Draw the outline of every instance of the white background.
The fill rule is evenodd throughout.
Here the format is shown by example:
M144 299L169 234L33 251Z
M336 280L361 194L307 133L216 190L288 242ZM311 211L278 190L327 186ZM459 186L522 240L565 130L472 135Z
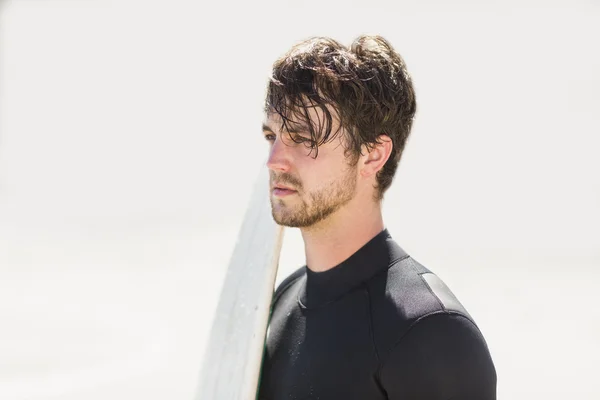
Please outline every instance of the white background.
M402 53L415 82L420 110L394 184L383 203L387 227L403 248L444 279L481 326L497 366L499 399L599 399L597 367L600 356L600 189L598 149L600 145L600 4L596 1L418 1L287 1L223 2L123 0L19 0L0 3L0 400L192 399L196 388L203 350L223 276L259 166L266 158L267 148L260 131L262 100L271 63L295 43L310 36L327 35L348 44L361 33L382 34ZM304 263L302 243L298 231L287 229L279 279Z

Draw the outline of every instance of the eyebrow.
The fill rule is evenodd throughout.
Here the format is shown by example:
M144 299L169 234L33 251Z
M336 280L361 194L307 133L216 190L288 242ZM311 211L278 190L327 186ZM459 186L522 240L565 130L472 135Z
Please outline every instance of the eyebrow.
M262 125L262 131L265 132L269 132L274 133L272 129L267 125L264 122Z
M309 132L309 128L307 126L303 125L294 125L296 126L291 126L286 130L290 133L305 133ZM265 132L269 132L274 133L274 132L269 126L264 123L262 125L262 131Z

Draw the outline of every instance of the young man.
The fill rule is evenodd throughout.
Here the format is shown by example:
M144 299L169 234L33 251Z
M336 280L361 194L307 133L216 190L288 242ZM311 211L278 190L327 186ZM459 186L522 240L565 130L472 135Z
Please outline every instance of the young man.
M300 228L305 245L306 264L282 282L275 293L259 392L260 400L314 399L401 400L409 399L436 400L467 399L490 400L496 398L496 372L483 336L468 313L439 278L404 252L392 238L382 221L381 203L384 193L390 186L411 128L416 106L414 90L403 60L386 40L378 36L361 36L348 48L330 38L313 38L297 45L275 63L267 92L263 133L270 146L269 160L272 214L277 224Z

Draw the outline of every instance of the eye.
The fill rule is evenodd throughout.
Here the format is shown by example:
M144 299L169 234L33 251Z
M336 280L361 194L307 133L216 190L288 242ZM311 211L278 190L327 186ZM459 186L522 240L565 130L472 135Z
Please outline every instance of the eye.
M304 144L308 144L312 146L314 142L313 142L312 138L308 138L303 136L297 135L293 137L293 140L294 142Z
M268 140L266 141L271 142L275 140L275 135L273 134L267 134L265 135L264 136L265 140Z

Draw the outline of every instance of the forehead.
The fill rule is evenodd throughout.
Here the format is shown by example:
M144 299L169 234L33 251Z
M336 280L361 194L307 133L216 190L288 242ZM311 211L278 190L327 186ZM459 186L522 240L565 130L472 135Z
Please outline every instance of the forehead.
M306 122L301 120L286 120L286 126L283 125L283 119L278 113L270 112L266 113L263 122L263 130L269 130L273 132L284 131L291 133L299 133L303 132L307 133L310 132L310 129Z
M337 113L333 107L325 105L330 116L330 120L324 111L319 107L308 107L300 109L286 109L284 114L285 118L285 126L283 117L277 112L271 109L264 113L263 127L267 127L274 132L282 130L292 133L310 133L312 127L316 135L319 137L329 128L332 134L336 132L340 129L340 125Z

